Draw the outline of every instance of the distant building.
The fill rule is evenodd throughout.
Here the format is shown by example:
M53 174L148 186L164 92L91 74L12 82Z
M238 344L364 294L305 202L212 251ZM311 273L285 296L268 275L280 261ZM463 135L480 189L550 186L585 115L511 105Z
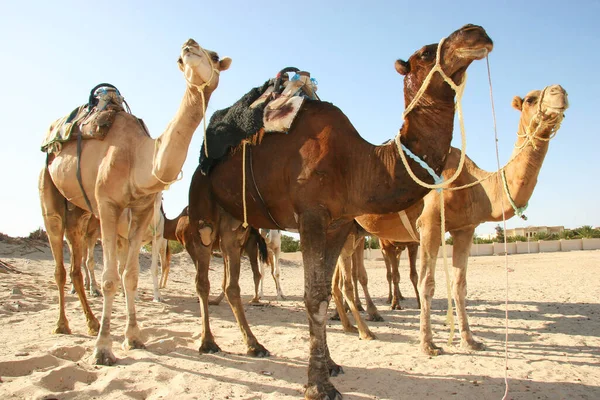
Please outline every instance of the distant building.
M505 233L507 237L521 236L531 238L535 238L538 234L542 233L553 234L561 234L564 230L564 226L530 226L528 227L517 228L511 229L507 229Z

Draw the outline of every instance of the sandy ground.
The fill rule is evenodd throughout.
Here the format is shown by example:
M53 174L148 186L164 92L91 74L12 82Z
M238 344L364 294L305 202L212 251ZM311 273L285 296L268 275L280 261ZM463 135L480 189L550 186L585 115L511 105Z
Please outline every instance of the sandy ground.
M88 336L80 305L75 295L67 295L67 314L73 335L51 335L58 315L57 292L53 274L54 267L49 248L42 242L9 244L0 241L0 257L21 273L0 273L0 398L71 399L301 399L307 371L308 331L302 298L303 273L300 261L290 255L282 263L282 284L287 300L276 301L273 280L266 280L264 306L246 306L246 313L257 339L272 353L271 358L257 359L246 356L240 332L228 304L211 307L211 327L223 352L211 355L198 354L200 331L199 305L194 292L194 269L186 253L174 256L168 287L163 291L164 303L153 303L148 255L142 255L138 315L147 349L125 352L120 349L125 321L124 297L119 297L115 303L112 329L117 364L112 367L93 366L88 362L95 338ZM418 312L406 265L403 260L401 290L408 299L402 302L404 310L392 312L385 303L387 288L383 261L367 261L371 292L386 322L368 323L379 340L361 342L356 335L344 333L339 322L331 321L328 326L328 340L333 359L344 367L345 373L331 380L347 399L501 399L504 392L505 282L504 256L470 258L468 308L472 330L488 347L484 352L470 353L460 348L458 338L448 347L449 329L445 326L446 292L443 268L438 264L436 298L433 304L432 319L436 343L444 346L445 354L429 358L418 351ZM600 251L509 256L509 399L600 399L600 308ZM251 298L252 288L249 265L245 259L242 276L242 292L246 301ZM222 275L222 261L215 258L210 282L217 291ZM103 299L90 298L92 309L99 318Z

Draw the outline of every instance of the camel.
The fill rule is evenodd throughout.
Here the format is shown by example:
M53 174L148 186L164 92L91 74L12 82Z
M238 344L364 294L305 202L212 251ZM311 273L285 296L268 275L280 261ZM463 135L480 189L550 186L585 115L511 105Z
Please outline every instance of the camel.
M251 304L259 304L262 293L259 294L259 286L262 282L262 278L258 263L259 261L263 264L268 263L268 250L266 242L262 236L256 229L250 231L247 239L243 246L250 262L255 287L254 296L250 301ZM174 219L169 219L165 217L164 232L164 238L170 240L178 241L185 247L189 223L188 207L186 206L178 216ZM209 305L219 305L225 295L223 290L220 295L209 300ZM167 268L162 270L161 286L163 281L165 286L168 278L169 270L169 264L167 264ZM225 281L222 286L225 287Z
M159 289L166 287L166 279L169 270L171 255L167 240L163 237L164 223L164 215L161 208L158 223L155 227L153 222L149 226L142 241L142 246L152 242L156 246L157 250L152 252L151 274L153 281L153 301L158 302L164 301L163 300ZM84 237L84 241L86 245L83 249L84 271L86 275L84 279L84 288L89 289L90 295L97 297L100 295L94 272L95 262L93 253L97 241L101 236L99 221L96 217L91 217ZM119 272L121 276L125 266L124 262L126 255L123 242L127 240L127 218L129 211L127 210L121 217L119 223L119 236L118 241L119 259L123 260L119 265ZM162 272L160 282L158 280L158 261L159 257ZM74 284L72 284L71 293L75 294L76 292Z
M549 146L549 139L557 132L568 105L568 95L560 85L552 85L540 90L531 91L523 98L516 96L511 105L521 112L514 151L510 161L502 170L490 173L481 169L467 156L464 168L457 180L452 183L449 190L444 190L445 222L446 231L453 237L453 274L452 293L456 304L462 347L471 350L482 350L485 345L475 340L469 326L466 311L466 281L467 263L474 232L479 224L489 221L501 221L504 215L507 219L521 212L517 206L524 207L530 198L537 182L537 178ZM404 242L416 242L411 232L419 232L420 245L420 267L418 275L418 292L421 303L420 328L420 346L423 352L429 355L438 355L443 350L434 344L430 318L431 301L434 294L436 261L441 238L439 192L433 191L420 202L405 211L409 224L402 224L398 214L364 215L356 218L357 222L369 232L383 239ZM451 148L443 176L447 177L455 171L459 157L459 149ZM460 190L451 189L470 185ZM397 269L397 263L392 267Z
M138 119L125 112L118 113L104 140L87 140L80 143L82 156L78 157L77 142L66 142L58 153L48 154L46 166L41 173L39 185L43 216L56 265L55 275L59 293L60 314L55 333L71 333L64 311L64 287L66 275L63 263L62 242L65 232L71 251L71 276L86 316L89 334L98 334L91 362L110 366L115 363L110 332L110 322L114 298L120 281L117 265L117 227L119 219L125 209L131 209L128 239L125 243L126 258L123 279L127 308L127 319L123 349L144 348L137 322L135 310L135 295L139 272L139 251L144 234L151 220L155 204L160 202L160 192L176 180L186 157L191 138L204 116L207 102L218 85L220 72L230 68L231 58L220 59L217 53L204 49L190 38L182 47L177 64L185 77L186 89L179 109L163 133L156 140L150 137ZM100 326L90 309L85 295L81 273L81 260L84 230L92 214L100 220L103 248L104 267L102 277L103 311ZM66 207L73 211L65 215ZM76 175L82 176L79 183Z
M454 86L462 83L465 71L474 60L484 58L494 45L482 27L467 25L453 33L440 45L434 44L426 46L414 53L408 61L398 60L395 68L404 78L405 101L408 106L415 99L400 131L393 142L376 147L362 139L345 115L333 104L316 100L305 100L289 132L265 134L259 146L244 146L244 151L233 151L216 163L208 176L198 167L192 178L189 195L190 241L185 245L197 269L196 288L201 302L202 330L200 353L220 351L210 330L208 302L209 289L208 272L212 244L219 235L228 273L225 293L245 339L248 354L254 356L268 356L270 352L255 338L248 325L240 298L239 273L241 246L249 231L243 221L254 227L291 230L298 229L301 241L305 274L305 301L310 331L310 354L305 399L341 398L328 377L343 371L330 357L326 339L326 318L335 263L352 226L354 217L368 213L395 212L409 207L424 197L428 190L414 183L400 159L399 149L409 149L427 162L434 171L441 172L447 156L452 136L455 106L453 89L439 73L433 73L426 88L415 96L435 64L442 69ZM255 183L248 185L249 196L244 197L243 174L250 158ZM417 176L428 182L434 182L428 173L412 161L407 161ZM244 157L250 151L253 157Z
M261 236L265 239L267 245L268 255L266 261L261 263L262 267L261 270L260 289L258 293L258 299L262 298L263 294L263 285L265 277L265 270L267 266L270 266L272 276L275 283L277 294L277 299L281 300L285 300L285 297L281 288L280 280L281 272L279 261L281 249L281 230L273 230L261 229L260 232Z
M387 303L391 304L391 310L400 310L401 308L399 301L404 300L399 287L400 276L398 267L402 251L408 248L408 254L410 275L410 279L414 288L418 310L421 306L418 289L418 276L416 266L417 255L419 244L414 242L403 243L382 239L378 239L386 267L386 276L388 283L388 293Z

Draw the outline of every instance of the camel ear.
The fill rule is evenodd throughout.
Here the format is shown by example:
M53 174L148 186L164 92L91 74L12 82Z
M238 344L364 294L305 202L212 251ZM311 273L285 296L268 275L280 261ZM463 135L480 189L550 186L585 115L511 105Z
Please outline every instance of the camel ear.
M230 67L232 60L232 59L228 57L224 57L224 58L220 60L219 65L219 69L220 71L224 71L228 69Z
M407 75L410 71L410 64L407 62L400 59L397 59L395 63L395 68L398 73L402 75Z
M522 111L523 99L518 96L515 96L512 101L512 107L519 111Z

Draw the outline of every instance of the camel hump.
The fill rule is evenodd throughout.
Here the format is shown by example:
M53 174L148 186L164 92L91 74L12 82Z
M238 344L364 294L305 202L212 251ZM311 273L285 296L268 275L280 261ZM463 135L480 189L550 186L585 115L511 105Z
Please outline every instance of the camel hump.
M42 143L41 151L50 153L57 152L61 149L61 144L76 139L80 134L82 139L104 139L116 117L117 113L125 110L125 106L129 109L123 97L115 86L107 83L101 83L92 89L87 103L76 108L70 113L52 123Z

